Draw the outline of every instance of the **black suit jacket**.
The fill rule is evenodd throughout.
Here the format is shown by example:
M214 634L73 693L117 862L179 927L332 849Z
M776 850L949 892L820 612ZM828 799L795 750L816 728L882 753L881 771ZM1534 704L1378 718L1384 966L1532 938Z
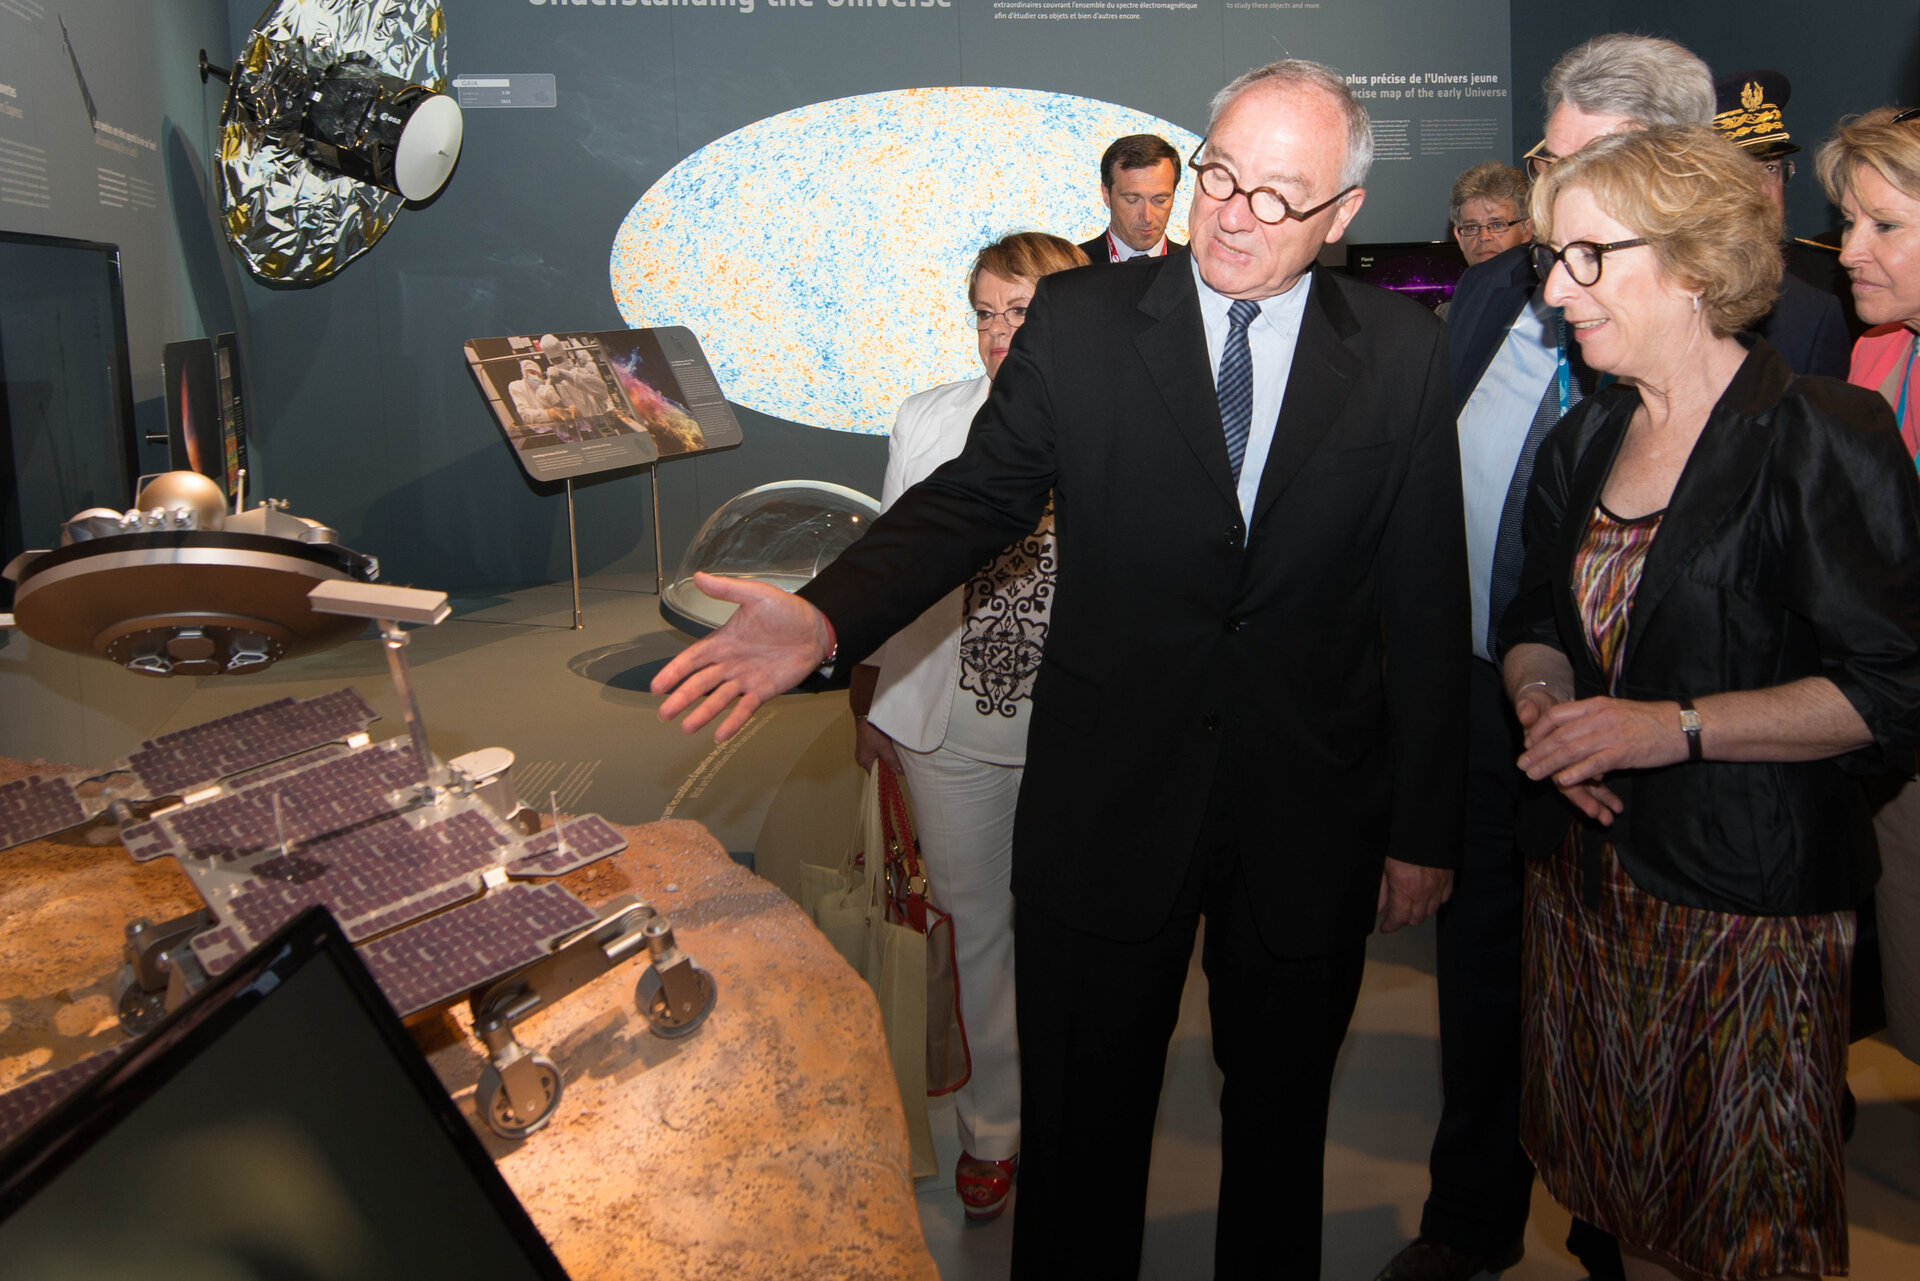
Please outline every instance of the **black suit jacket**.
M1752 333L1770 343L1786 360L1790 369L1797 374L1822 376L1845 380L1849 372L1852 342L1843 310L1836 296L1822 292L1791 272L1782 275L1780 297L1773 310L1753 327Z
M1105 231L1090 240L1080 243L1078 247L1087 255L1090 265L1113 265ZM1169 256L1186 247L1183 243L1174 241L1168 237Z
M1186 874L1212 788L1228 788L1247 882L1265 941L1284 955L1324 955L1369 929L1384 856L1446 867L1456 859L1463 784L1467 609L1457 447L1447 401L1445 333L1427 311L1401 298L1317 269L1250 532L1234 496L1190 257L1183 251L1127 271L1077 270L1044 278L962 454L906 493L863 539L800 591L835 624L842 668L866 655L1037 521L1051 491L1059 546L1056 594L1037 685L1015 833L1013 889L1021 902L1110 938L1143 938L1162 926Z
M1579 698L1604 694L1650 701L1772 687L1817 674L1833 681L1874 734L1875 745L1843 758L1793 763L1704 762L1614 773L1606 781L1625 803L1608 836L1635 883L1668 902L1732 912L1782 915L1852 909L1872 886L1878 867L1868 809L1854 772L1884 768L1892 751L1920 740L1920 486L1882 397L1825 378L1797 378L1774 349L1758 342L1711 413L1677 483L1633 596L1619 688L1611 692L1589 649L1571 588L1573 561L1640 396L1630 387L1614 384L1574 409L1541 447L1527 510L1528 558L1518 599L1506 615L1503 643L1535 641L1568 654Z

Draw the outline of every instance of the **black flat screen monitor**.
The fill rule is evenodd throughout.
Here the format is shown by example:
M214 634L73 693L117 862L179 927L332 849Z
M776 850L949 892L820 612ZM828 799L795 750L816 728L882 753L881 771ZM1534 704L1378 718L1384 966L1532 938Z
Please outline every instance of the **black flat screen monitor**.
M316 1281L411 1281L432 1276L477 1281L567 1281L563 1270L326 911L315 908L291 924L126 1050L0 1153L0 1279L139 1277L146 1281L201 1281L208 1277Z
M129 508L137 465L131 376L118 247L110 244L0 230L0 567L26 548L53 548L63 521L86 507ZM13 584L0 579L0 610L10 606Z

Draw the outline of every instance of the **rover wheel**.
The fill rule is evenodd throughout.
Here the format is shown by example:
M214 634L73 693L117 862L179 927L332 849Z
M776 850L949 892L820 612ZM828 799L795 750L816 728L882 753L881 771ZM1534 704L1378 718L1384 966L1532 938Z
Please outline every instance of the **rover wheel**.
M120 1028L130 1036L138 1037L148 1031L165 1015L166 990L150 991L143 989L137 981L133 967L129 965L122 967L115 980L113 992L113 1005Z
M489 1128L500 1137L512 1140L521 1139L543 1127L557 1110L563 1091L561 1075L556 1065L542 1054L530 1055L530 1062L538 1074L536 1088L544 1102L535 1116L526 1119L519 1115L508 1096L499 1070L491 1062L482 1069L476 1093L476 1109Z
M717 997L717 985L711 974L696 965L690 969L698 984L698 995L689 1008L676 1010L670 1005L657 969L649 964L637 982L636 999L639 1010L646 1018L653 1033L664 1038L673 1039L688 1035L697 1029L714 1007Z

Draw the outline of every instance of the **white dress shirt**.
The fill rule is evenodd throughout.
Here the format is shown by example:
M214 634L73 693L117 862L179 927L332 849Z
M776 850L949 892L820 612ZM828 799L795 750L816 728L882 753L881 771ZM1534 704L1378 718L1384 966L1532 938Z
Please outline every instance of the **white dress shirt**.
M1502 513L1518 460L1543 396L1556 376L1558 360L1556 312L1536 290L1514 320L1503 343L1462 408L1457 421L1462 478L1472 611L1472 643L1475 656L1493 661L1487 649L1491 580Z
M1261 311L1247 329L1253 368L1252 410L1237 495L1243 517L1250 528L1260 479L1271 446L1284 399L1311 282L1309 271L1284 294L1260 300ZM1214 291L1201 277L1196 262L1192 268L1199 295L1211 367L1216 384L1230 326L1229 309L1234 300Z
M1111 262L1123 262L1138 257L1155 257L1164 256L1168 251L1168 243L1164 234L1155 245L1146 250L1136 250L1109 230L1105 234Z

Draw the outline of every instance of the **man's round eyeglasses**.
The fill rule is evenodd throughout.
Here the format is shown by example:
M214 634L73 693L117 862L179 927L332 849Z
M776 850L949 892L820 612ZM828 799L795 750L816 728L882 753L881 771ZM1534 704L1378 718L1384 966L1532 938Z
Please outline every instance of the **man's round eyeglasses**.
M1290 219L1304 221L1332 206L1356 190L1358 186L1350 186L1325 201L1305 210L1295 210L1283 195L1269 187L1258 187L1250 190L1239 187L1233 173L1223 165L1216 163L1199 163L1197 150L1187 165L1197 173L1200 188L1208 198L1223 203L1229 201L1236 195L1246 195L1252 213L1260 222L1275 226Z
M1462 238L1475 239L1483 235L1498 237L1504 235L1511 229L1529 220L1523 218L1514 220L1492 220L1482 223L1471 222L1456 224L1455 230Z
M967 316L965 323L971 329L986 330L997 320L1004 320L1008 328L1017 328L1023 325L1028 313L1028 306L1012 306L1002 311L993 311L975 307Z
M1556 263L1563 264L1575 285L1588 286L1596 284L1601 276L1604 256L1608 253L1649 244L1643 237L1606 243L1597 243L1589 241L1573 241L1556 251L1545 245L1535 244L1531 251L1535 272L1543 283L1548 279Z

